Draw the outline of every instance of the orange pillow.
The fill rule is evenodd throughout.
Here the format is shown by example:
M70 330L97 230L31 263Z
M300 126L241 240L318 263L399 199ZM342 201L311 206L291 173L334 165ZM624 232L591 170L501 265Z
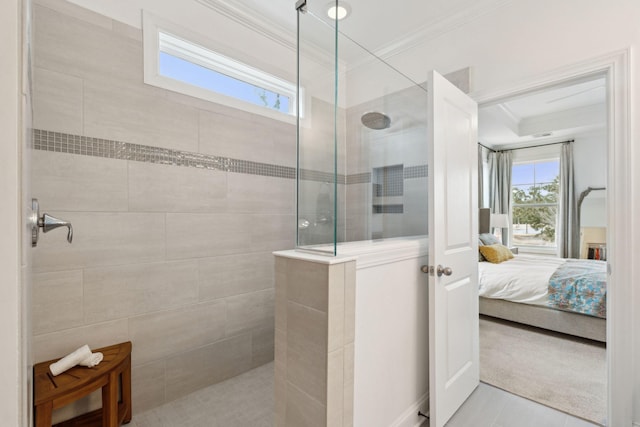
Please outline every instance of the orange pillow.
M508 260L514 258L513 254L509 248L500 244L494 244L492 245L488 245L480 246L479 249L482 254L486 260L492 263L500 263Z

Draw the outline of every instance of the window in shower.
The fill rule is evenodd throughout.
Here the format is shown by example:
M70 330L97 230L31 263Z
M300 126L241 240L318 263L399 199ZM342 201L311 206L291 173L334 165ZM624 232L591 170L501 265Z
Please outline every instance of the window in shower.
M159 24L157 18L145 13L144 24L145 83L215 102L280 119L292 118L296 111L296 85L292 83L219 53L203 45L191 41L181 33L180 29L167 22Z

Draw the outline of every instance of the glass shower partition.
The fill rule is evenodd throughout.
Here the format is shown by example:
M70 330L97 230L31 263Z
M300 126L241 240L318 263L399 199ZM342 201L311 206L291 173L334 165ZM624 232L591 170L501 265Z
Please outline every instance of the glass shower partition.
M354 41L348 34L363 25L355 9L346 19L338 21L328 18L326 11L327 4L308 1L298 12L298 81L299 85L297 207L297 248L334 255L348 251L358 242L369 245L380 240L420 237L427 235L427 98L426 89L398 71L369 51L365 41Z
M343 185L339 180L337 164L337 76L336 72L337 56L336 27L329 22L318 18L319 11L313 12L310 4L298 2L298 28L297 57L298 77L297 134L297 248L335 255L337 242L337 199L338 185Z

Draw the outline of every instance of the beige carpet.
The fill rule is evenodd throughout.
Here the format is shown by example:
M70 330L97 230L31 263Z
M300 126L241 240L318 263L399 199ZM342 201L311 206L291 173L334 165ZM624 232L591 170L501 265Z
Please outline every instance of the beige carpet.
M606 417L606 351L603 345L594 344L589 341L552 333L544 333L537 329L481 317L480 322L480 376L482 381L518 395L602 425Z

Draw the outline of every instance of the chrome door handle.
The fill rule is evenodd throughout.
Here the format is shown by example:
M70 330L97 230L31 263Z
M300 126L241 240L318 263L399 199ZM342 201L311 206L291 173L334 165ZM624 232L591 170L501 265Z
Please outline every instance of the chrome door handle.
M446 276L450 276L452 273L452 269L449 267L443 267L440 265L438 265L437 268L437 276L439 277L443 275L443 274Z
M436 273L438 277L441 277L444 273L444 275L449 276L452 274L452 269L449 267L442 267L442 265L438 265L436 269L434 266L423 265L422 267L421 265L421 271L426 274L435 275Z
M41 227L44 234L54 229L61 227L67 227L68 231L67 236L67 241L72 244L73 236L73 228L70 222L59 219L45 213L40 218L39 209L39 204L37 199L32 199L32 212L31 216L32 236L32 247L36 247L39 237L39 230Z

